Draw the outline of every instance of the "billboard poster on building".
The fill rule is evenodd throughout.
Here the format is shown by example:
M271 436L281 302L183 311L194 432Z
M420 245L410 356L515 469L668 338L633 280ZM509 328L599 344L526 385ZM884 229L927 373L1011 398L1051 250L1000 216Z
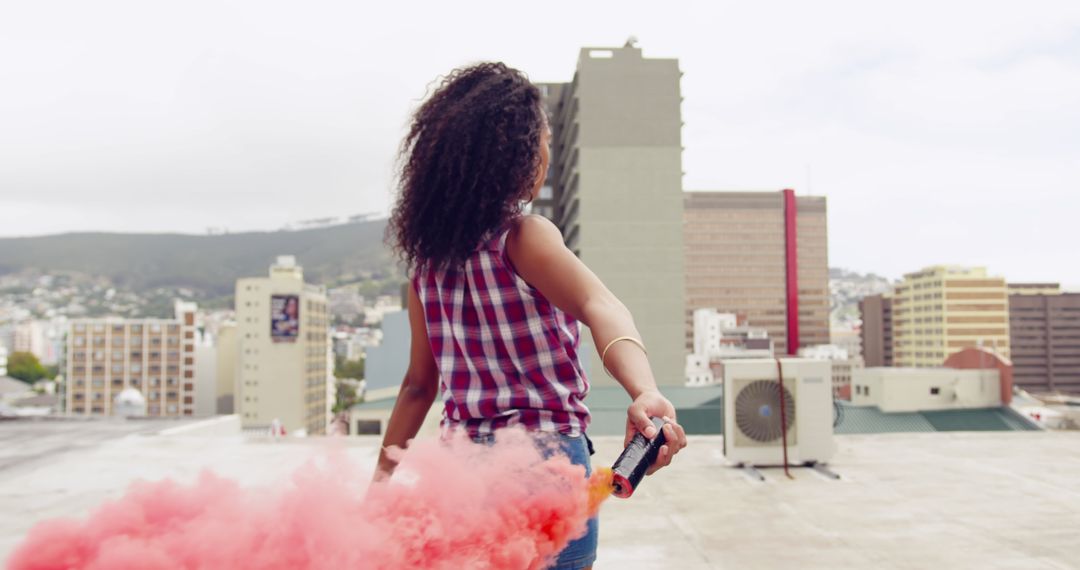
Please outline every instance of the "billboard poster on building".
M273 342L295 342L299 333L299 299L297 295L272 295L270 302L270 318L271 328L270 335Z

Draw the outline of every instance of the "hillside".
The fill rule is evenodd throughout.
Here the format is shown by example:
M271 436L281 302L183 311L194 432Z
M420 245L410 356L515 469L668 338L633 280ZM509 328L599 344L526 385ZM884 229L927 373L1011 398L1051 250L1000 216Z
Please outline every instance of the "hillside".
M394 276L396 269L383 240L386 220L372 220L306 230L223 234L218 235L75 233L23 238L0 238L0 275L27 270L37 270L45 272L70 271L107 278L118 286L139 292L161 287L187 287L209 297L231 296L236 278L264 275L277 255L294 255L305 270L305 281L328 285L370 278L383 279Z

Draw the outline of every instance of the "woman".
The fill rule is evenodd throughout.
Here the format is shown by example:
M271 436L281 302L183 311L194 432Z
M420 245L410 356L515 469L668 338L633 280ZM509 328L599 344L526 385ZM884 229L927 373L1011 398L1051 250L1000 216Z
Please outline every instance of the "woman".
M579 321L589 327L603 363L633 400L627 411L626 440L640 431L650 438L657 436L650 416L670 420L663 428L667 441L651 471L664 467L687 442L672 405L659 391L630 312L565 245L558 228L545 218L521 213L524 205L537 197L548 171L550 135L539 91L522 73L499 63L483 63L451 72L416 112L401 148L400 196L387 229L390 239L412 273L408 304L412 335L410 363L384 437L384 447L404 447L416 433L442 385L445 429L464 429L476 441L490 441L499 428L520 424L533 431L558 434L569 458L589 471L588 410L584 403L589 384L579 359ZM555 569L589 568L595 560L597 525L594 518L585 537L572 542L559 556ZM376 479L388 478L395 466L385 450L380 456Z

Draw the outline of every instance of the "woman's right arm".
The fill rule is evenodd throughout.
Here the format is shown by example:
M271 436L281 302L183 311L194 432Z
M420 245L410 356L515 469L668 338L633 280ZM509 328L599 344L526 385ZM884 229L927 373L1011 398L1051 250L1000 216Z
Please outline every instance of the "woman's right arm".
M409 285L408 308L411 332L410 362L388 423L374 478L377 481L388 478L396 466L396 461L388 454L387 449L393 447L404 449L408 442L415 437L434 401L438 392L439 373L429 342L423 306L414 287Z
M625 336L641 337L627 308L580 259L566 248L560 230L545 217L532 215L521 218L507 237L507 253L518 274L556 306L588 326L599 352L615 339ZM651 471L669 464L673 455L686 445L685 432L675 421L675 408L659 391L646 355L639 347L630 342L615 342L607 352L606 367L627 392L632 402L627 412L626 443L639 431L651 439L656 433L650 417L666 417L673 421L663 429L669 445L662 446L658 459Z

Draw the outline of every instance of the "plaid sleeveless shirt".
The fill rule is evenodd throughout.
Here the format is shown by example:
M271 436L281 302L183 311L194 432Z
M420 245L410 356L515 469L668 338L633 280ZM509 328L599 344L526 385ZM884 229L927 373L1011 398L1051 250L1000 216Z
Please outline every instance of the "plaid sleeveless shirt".
M444 407L442 426L444 432L454 428L465 428L472 437L491 434L495 429L520 424L528 429L577 436L585 431L591 416L583 401L590 387L579 359L580 326L577 320L561 311L514 271L505 249L508 227L490 234L461 268L434 271L420 266L411 279L423 306L431 349L439 370Z

